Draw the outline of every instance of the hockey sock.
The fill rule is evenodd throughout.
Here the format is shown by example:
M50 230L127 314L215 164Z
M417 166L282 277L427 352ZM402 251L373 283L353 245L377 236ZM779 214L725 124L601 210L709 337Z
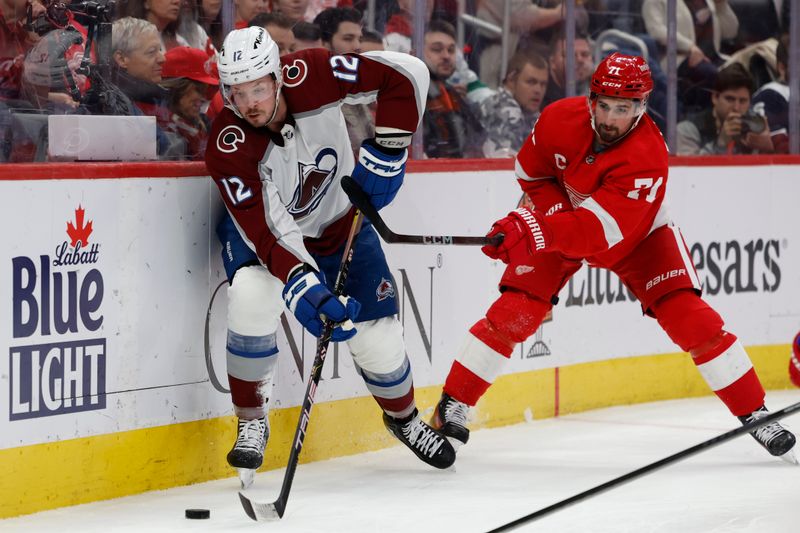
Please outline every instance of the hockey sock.
M473 407L494 381L510 357L516 345L531 336L536 331L551 305L516 290L505 290L487 312L486 317L480 320L470 328L469 334L452 366L444 386L444 392L457 400Z
M692 358L701 374L709 386L735 416L743 416L748 415L764 404L765 392L746 352L743 346L736 336L723 330L711 341L691 351Z
M366 370L356 365L369 391L386 414L394 418L402 419L411 415L416 409L414 395L413 378L409 360L405 356L401 365L395 371L378 373Z
M274 372L276 367L278 350L276 344L276 335L253 336L241 335L229 329L227 337L227 352L226 357L228 376L235 412L239 418L248 419L260 418L266 415L267 411L266 401L269 396Z
M764 391L750 360L742 345L734 335L723 330L723 321L719 314L715 311L693 291L679 290L664 297L653 305L652 310L659 323L672 340L691 355L695 364L708 385L734 415L739 416L749 414L764 403Z

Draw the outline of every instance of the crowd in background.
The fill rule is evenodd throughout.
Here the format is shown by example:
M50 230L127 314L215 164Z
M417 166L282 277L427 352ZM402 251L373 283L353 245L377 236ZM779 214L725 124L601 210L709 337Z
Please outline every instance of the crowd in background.
M210 122L223 107L215 70L215 55L224 37L221 0L0 0L0 162L49 161L47 116L71 114L92 115L155 116L157 155L162 160L202 160ZM457 35L458 0L427 0L422 57L432 73L422 129L422 153L411 154L415 158L513 158L544 107L565 96L567 53L562 0L482 0L467 2L467 11L487 23L501 25L507 1L511 12L510 57L503 70L500 36L484 27L467 26L462 44ZM676 0L678 100L677 147L671 147L678 155L778 153L788 152L788 49L789 0ZM266 28L284 55L310 47L325 47L337 55L387 50L413 54L414 0L375 0L375 13L368 13L366 0L223 0L234 3L234 28L256 25ZM586 95L593 67L613 50L645 56L652 69L656 87L648 101L648 112L662 130L666 131L667 88L666 82L667 0L583 0L575 4L574 75L577 95ZM354 148L373 135L374 108L366 103L342 107Z

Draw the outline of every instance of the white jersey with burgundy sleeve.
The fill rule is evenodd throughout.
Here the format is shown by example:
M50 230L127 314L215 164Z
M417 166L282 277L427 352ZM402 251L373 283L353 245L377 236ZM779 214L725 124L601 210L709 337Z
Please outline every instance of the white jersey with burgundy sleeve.
M341 176L351 174L355 163L344 119L340 109L342 103L356 103L377 100L376 135L397 146L406 146L422 118L429 81L428 68L414 56L390 52L372 52L362 55L336 55L322 49L309 49L282 57L283 97L288 108L287 120L279 134L264 127L255 129L229 109L224 109L212 124L206 154L207 168L221 191L221 195L243 238L273 275L285 281L290 270L299 263L315 264L308 253L332 254L346 239L354 209L340 186Z

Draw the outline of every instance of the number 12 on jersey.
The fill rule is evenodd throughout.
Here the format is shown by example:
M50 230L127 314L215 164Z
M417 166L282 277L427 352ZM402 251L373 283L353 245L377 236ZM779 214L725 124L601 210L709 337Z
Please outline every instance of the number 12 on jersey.
M627 197L635 200L639 199L640 193L643 190L649 189L649 192L645 198L646 202L653 203L655 199L659 189L663 182L663 177L659 177L655 182L652 178L635 178L634 183L635 189L628 192Z
M237 176L232 176L221 180L228 196L232 203L236 205L252 197L252 190L245 185L241 178Z
M334 77L349 82L354 83L357 81L357 77L359 61L359 57L336 55L330 58L330 63Z

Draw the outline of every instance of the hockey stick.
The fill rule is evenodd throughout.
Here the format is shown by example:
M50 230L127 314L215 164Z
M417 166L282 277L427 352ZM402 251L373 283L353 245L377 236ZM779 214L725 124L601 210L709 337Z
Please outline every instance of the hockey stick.
M799 402L772 413L765 417L722 434L679 452L618 477L580 493L489 531L488 533L495 533L513 530L524 524L538 519L591 497L602 493L640 477L719 445L741 435L778 420L788 415L800 410L800 402Z
M302 406L294 437L294 444L290 454L281 489L277 499L271 503L263 503L252 500L240 491L239 494L240 500L247 515L252 519L257 521L266 520L276 520L282 518L284 513L306 434L317 388L333 331L336 325L333 321L325 320L322 334L318 340L316 354L311 369L305 397ZM336 297L340 296L343 292L353 254L356 239L362 223L363 217L361 213L357 211L352 223L351 229L343 253L333 292Z
M491 237L436 235L412 235L398 234L390 230L361 187L350 176L344 176L341 181L342 187L355 207L360 210L373 225L378 233L385 242L390 243L433 245L475 245L479 246L490 245L498 246L503 240L502 235Z

